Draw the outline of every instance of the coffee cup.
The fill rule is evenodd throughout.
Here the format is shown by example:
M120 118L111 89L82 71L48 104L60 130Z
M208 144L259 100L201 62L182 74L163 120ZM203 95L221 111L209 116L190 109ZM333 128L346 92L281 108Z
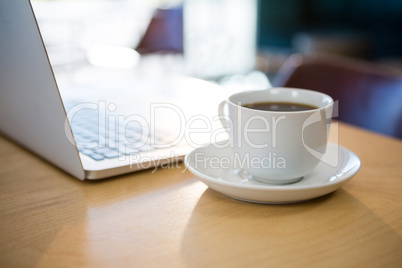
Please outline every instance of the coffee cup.
M228 132L229 136L228 145L233 148L234 158L234 167L240 169L254 179L271 184L285 184L297 182L310 172L317 166L325 152L328 140L329 129L332 116L333 100L330 96L316 91L294 88L281 88L272 88L264 90L240 92L232 95L218 106L221 123Z

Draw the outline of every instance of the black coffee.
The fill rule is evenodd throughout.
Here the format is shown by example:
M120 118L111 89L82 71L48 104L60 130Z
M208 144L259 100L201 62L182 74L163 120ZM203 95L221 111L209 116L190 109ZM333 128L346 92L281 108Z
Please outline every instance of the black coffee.
M319 108L318 107L306 104L299 103L281 102L257 102L259 103L255 103L243 105L243 107L260 110L267 111L276 111L280 112L285 111L304 111L311 110Z

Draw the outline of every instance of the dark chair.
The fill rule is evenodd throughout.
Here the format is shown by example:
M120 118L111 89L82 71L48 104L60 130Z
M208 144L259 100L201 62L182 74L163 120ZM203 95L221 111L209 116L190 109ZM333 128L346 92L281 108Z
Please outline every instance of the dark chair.
M144 35L135 49L141 54L159 52L183 53L183 13L182 6L178 6L167 9L157 9L152 18Z
M402 139L402 71L393 69L389 67L363 61L338 56L318 55L303 56L298 54L294 54L285 62L276 76L273 82L273 86L284 87L293 87L310 89L326 93L332 97L338 106L335 110L335 117L342 121L374 131Z

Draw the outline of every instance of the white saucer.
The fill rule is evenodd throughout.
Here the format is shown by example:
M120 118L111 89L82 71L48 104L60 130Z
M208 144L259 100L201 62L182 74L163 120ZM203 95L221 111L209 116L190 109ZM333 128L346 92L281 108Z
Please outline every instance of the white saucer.
M204 147L198 148L186 155L185 160L185 164L189 170L203 182L211 188L225 195L236 199L250 202L271 204L300 202L319 197L330 193L341 187L341 185L350 179L357 173L361 165L359 158L351 151L341 146L335 144L329 143L327 147L327 151L319 165L310 173L301 180L293 184L281 185L275 185L263 183L253 179L251 175L247 176L242 169L234 167L234 155L231 148L219 146L220 142L215 144L210 144Z

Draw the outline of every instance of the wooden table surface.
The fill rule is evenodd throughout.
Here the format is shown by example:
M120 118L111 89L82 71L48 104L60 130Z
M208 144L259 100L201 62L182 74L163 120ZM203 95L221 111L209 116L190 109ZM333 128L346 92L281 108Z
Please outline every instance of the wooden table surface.
M357 175L340 189L332 194L307 202L288 205L265 205L242 202L224 196L208 188L181 165L166 169L160 169L155 172L145 171L96 182L82 182L75 179L4 138L0 137L0 267L229 267L402 267L402 142L339 123L339 143L355 152L361 158L362 166ZM334 130L331 134L332 142L337 138Z

